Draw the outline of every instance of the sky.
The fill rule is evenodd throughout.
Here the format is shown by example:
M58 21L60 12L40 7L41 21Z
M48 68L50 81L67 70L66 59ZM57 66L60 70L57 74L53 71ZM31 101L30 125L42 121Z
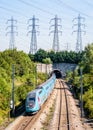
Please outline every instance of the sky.
M29 24L30 24L31 26L32 22L28 20L32 18L34 14L35 18L39 19L39 21L36 21L36 25L39 25L39 27L36 27L36 30L39 31L39 35L37 35L37 48L39 49L41 48L47 51L51 50L52 49L53 41L53 32L50 36L49 33L54 30L53 26L50 28L51 25L55 25L53 19L50 24L51 19L55 18L55 15L62 20L57 23L63 27L58 29L63 32L61 36L59 33L59 41L60 51L63 50L70 50L75 51L76 47L77 34L76 32L72 33L73 31L77 30L77 26L72 27L74 24L77 25L77 19L73 18L77 18L79 14L86 20L82 20L82 24L85 24L85 29L83 25L81 30L86 31L86 34L82 33L82 42L83 48L89 44L93 42L93 1L91 0L64 0L66 1L60 0L0 0L0 51L5 51L3 50L9 49L9 46L11 35L9 34L11 23L9 20L13 17L13 19L17 21L17 23L15 23L15 32L18 32L18 35L15 35L14 40L15 47L19 50L23 50L24 52L29 53L30 46L31 40L31 34L27 35L31 28L27 29Z

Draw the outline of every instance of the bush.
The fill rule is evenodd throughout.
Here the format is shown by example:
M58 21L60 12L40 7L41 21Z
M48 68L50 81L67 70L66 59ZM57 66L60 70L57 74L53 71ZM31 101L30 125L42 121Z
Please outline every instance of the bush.
M84 105L85 111L86 109L87 115L90 117L88 118L93 118L93 92L92 87L91 85L91 89L90 89L86 92L85 93L83 97Z

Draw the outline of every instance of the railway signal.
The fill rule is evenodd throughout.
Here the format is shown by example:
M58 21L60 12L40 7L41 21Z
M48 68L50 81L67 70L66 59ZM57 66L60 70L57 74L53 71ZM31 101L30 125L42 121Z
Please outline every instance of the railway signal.
M12 95L10 103L10 107L12 110L12 115L15 116L15 107L14 100L15 102L14 97L14 76L15 72L14 63L12 66L12 94L11 92Z
M13 100L11 100L10 103L10 109L13 109Z

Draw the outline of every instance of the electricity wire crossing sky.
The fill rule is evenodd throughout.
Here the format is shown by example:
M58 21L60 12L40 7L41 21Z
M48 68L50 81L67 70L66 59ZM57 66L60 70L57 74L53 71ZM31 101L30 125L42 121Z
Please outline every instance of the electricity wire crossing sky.
M69 50L75 51L76 47L77 34L76 32L72 34L73 30L77 30L77 26L75 26L73 27L74 24L77 24L77 20L74 21L74 23L73 23L73 19L78 17L79 13L81 17L85 18L85 21L84 19L83 24L85 24L84 31L86 31L86 32L85 36L82 32L82 40L83 50L84 48L84 47L93 42L93 34L92 36L93 30L93 1L91 0L64 0L66 1L60 0L0 0L0 51L5 51L3 50L9 49L10 37L10 33L9 35L10 29L10 20L12 16L15 21L16 21L15 27L15 31L17 35L14 36L15 46L18 50L22 50L27 53L29 52L31 40L31 34L27 35L28 31L27 26L28 28L28 20L31 19L32 19L33 15L39 20L36 24L40 26L35 28L37 29L35 30L39 31L39 35L37 35L37 47L38 49L41 48L48 51L52 49L53 41L53 32L49 37L49 34L51 30L49 29L52 24L53 26L54 25L54 23L53 19L51 24L50 23L51 18L52 20L57 14L57 17L61 19L60 23L58 24L62 25L62 28L60 28L60 31L62 31L62 35L59 35L59 45L60 51L65 50L71 51ZM31 22L30 20L30 24L31 26ZM53 27L52 26L52 29L53 31Z

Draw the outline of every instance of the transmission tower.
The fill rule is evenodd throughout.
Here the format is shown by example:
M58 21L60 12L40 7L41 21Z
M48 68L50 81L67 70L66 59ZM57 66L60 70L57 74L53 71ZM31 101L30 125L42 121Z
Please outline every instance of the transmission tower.
M59 25L58 21L59 22L60 21L61 23L61 19L56 16L58 15L55 15L55 18L51 19L50 24L53 20L54 22L54 24L50 26L51 27L49 28L54 27L54 30L50 32L51 33L49 34L54 33L53 44L52 48L54 52L58 52L59 50L59 38L58 33L61 33L62 35L62 31L59 30L58 27L62 28L61 27L63 26Z
M76 47L76 52L82 52L83 47L82 46L82 32L85 33L85 31L83 29L85 28L85 24L83 24L81 23L85 21L85 18L81 17L79 13L78 17L73 19L74 23L76 19L77 21L77 23L73 25L74 26L72 27L77 26L77 30L72 31L75 32L77 32L77 36Z
M30 49L29 54L35 54L37 50L37 40L36 33L39 31L36 31L36 25L37 27L39 26L35 24L37 23L35 22L40 20L34 17L36 16L33 16L33 18L28 20L28 25L29 23L28 28L30 31L27 32L30 33L31 33L31 38ZM32 24L30 24L30 21L32 21ZM33 28L30 28L31 27Z
M17 20L14 20L12 16L10 20L9 18L7 21L7 25L9 22L10 24L11 25L7 26L6 30L11 29L6 33L7 34L5 35L10 34L10 38L9 49L14 49L15 47L15 34L19 34L14 30L18 28L17 27L15 24L17 24Z

